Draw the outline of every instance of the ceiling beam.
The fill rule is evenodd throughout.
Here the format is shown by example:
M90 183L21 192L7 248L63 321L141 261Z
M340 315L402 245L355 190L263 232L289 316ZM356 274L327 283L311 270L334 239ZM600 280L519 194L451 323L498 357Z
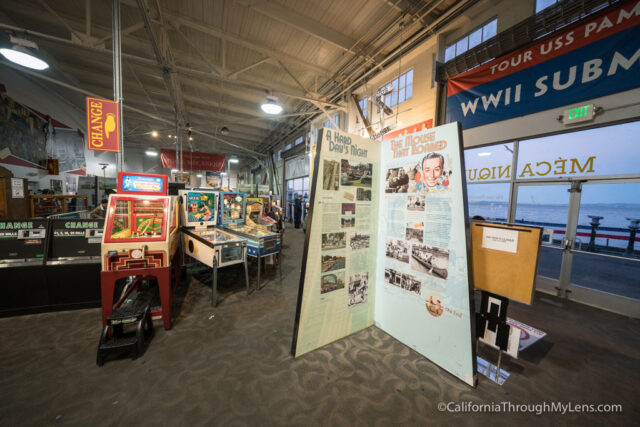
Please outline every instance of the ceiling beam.
M296 12L273 1L267 0L238 0L237 2L264 15L268 16L286 25L291 26L303 32L321 40L329 43L347 52L352 53L357 41L352 39L347 36L342 34L335 30L320 23L316 20Z
M185 108L182 90L178 77L175 71L175 65L171 54L171 50L168 38L166 35L162 38L164 42L162 47L160 44L153 28L149 10L145 0L137 0L138 7L142 15L146 30L153 49L157 64L161 69L164 82L175 109L179 127L185 126L188 121L188 117L186 113ZM160 49L164 48L164 52Z
M310 72L329 78L334 74L330 70L302 60L296 57L249 40L214 26L200 22L195 21L191 18L179 14L167 13L167 16L171 21L179 26L184 26L237 45L260 53L266 56L272 57L297 66Z

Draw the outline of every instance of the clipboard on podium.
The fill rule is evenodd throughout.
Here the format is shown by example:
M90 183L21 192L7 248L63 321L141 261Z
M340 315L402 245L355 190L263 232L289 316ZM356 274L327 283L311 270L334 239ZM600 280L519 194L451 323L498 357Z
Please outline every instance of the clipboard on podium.
M472 245L473 279L475 288L495 294L530 305L533 299L543 228L539 227L479 221L475 221L471 223Z

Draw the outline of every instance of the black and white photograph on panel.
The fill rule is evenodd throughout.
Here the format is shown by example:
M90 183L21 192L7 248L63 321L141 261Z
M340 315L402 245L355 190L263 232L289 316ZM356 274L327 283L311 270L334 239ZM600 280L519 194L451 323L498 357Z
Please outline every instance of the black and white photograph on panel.
M356 186L371 187L372 181L372 173L373 165L372 163L356 162L352 162L346 159L341 159L341 184L344 186Z
M425 195L411 195L407 197L407 209L411 211L424 211L425 209L426 204L425 199Z
M449 250L432 246L414 244L412 245L411 258L411 266L412 270L430 275L442 279L447 279L448 275L449 259Z
M340 162L336 160L324 160L323 165L323 189L335 191L339 190L340 168Z
M335 233L323 233L322 238L321 249L324 250L339 249L346 248L346 236L344 232L337 232Z
M409 274L402 274L401 288L415 294L420 295L421 287L421 281L416 277Z
M360 187L357 187L356 192L356 199L359 201L371 201L371 190L369 189L364 188Z
M348 217L342 217L341 220L341 228L351 228L355 227L355 222L356 218L354 216L350 216Z
M405 263L409 263L409 253L410 247L409 243L401 240L395 239L387 239L386 246L386 257L395 259L401 262Z
M330 273L321 276L321 294L331 292L339 289L343 289L345 285L345 275L344 271L338 271L340 272Z
M410 166L408 167L400 167L387 169L385 181L385 193L415 193L416 189L415 176L416 172L415 167Z
M370 235L368 234L360 233L356 232L356 233L350 235L350 246L352 250L362 249L369 248L370 240Z
M330 254L322 256L321 272L323 273L336 270L344 269L346 264L346 258L345 254Z
M407 227L406 230L406 241L408 242L419 243L423 243L423 229L413 228Z
M402 274L394 269L390 268L385 268L385 282L391 285L401 287L402 278Z
M354 203L342 203L342 215L355 215L356 211L356 204Z
M350 307L367 302L368 290L368 272L361 273L356 274L349 277L349 301L348 306Z

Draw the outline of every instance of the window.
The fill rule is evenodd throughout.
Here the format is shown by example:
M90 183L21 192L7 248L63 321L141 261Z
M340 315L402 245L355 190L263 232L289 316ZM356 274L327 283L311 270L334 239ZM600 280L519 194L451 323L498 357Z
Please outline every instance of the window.
M283 151L287 151L287 150L291 149L292 145L290 142L289 144L288 144L284 147Z
M538 13L543 10L553 5L558 1L556 0L536 0L536 7L535 12Z
M328 121L323 122L323 127L327 128L336 129L334 125L332 124L331 120L326 120ZM333 120L339 127L339 119L338 114L337 114L333 116ZM317 138L317 135L316 136Z
M368 117L368 106L370 103L370 97L366 97L357 102L362 112L364 118L367 119Z
M392 107L411 98L412 97L413 79L413 68L404 74L388 83L379 89L383 90L386 86L392 88L391 92L387 93L384 98L384 102L388 107Z
M445 52L445 62L446 62L462 54L468 50L471 49L497 35L497 18L496 18L486 24L475 29L468 34L446 47ZM548 1L556 1L554 0L545 0ZM539 2L542 0L536 0Z
M302 143L303 143L304 139L304 138L305 137L301 136L294 141L294 146L296 146Z
M278 150L278 160L282 160L282 155L281 157L282 151L283 150Z

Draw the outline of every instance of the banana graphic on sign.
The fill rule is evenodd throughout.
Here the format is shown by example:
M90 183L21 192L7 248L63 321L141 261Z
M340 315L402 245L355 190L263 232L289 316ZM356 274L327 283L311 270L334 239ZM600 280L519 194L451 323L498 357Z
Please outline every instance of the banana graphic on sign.
M113 114L107 114L107 117L105 121L104 127L105 135L106 139L109 139L109 134L115 130L116 126L115 119L115 115Z

